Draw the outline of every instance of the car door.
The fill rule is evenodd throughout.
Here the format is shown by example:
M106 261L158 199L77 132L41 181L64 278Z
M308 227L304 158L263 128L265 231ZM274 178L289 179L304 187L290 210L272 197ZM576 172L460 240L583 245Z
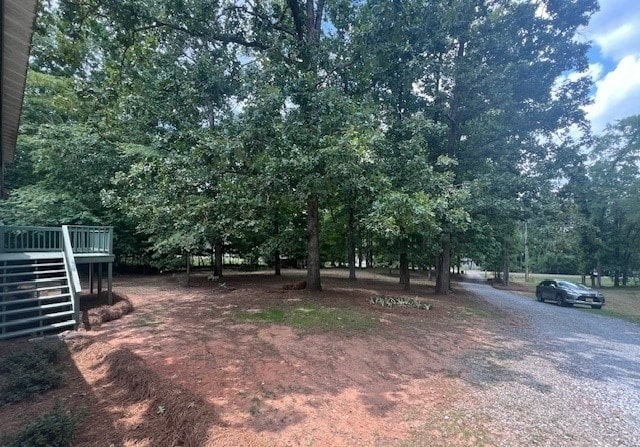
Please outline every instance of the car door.
M556 281L546 281L544 282L543 293L543 297L546 301L546 299L554 300L556 297L557 286L555 282Z

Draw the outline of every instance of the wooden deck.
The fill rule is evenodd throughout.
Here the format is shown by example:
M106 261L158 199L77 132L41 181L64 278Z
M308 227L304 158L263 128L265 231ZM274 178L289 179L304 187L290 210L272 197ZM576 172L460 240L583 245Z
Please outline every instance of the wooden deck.
M48 258L53 253L66 253L72 263L71 267L74 271L76 265L89 265L89 274L90 292L93 293L94 265L98 265L98 292L101 292L102 283L101 279L103 264L107 265L109 300L112 296L112 269L115 258L113 251L113 228L104 226L79 226L75 225L56 227L26 226L0 226L0 262L25 261L35 261ZM0 277L0 284L4 281Z

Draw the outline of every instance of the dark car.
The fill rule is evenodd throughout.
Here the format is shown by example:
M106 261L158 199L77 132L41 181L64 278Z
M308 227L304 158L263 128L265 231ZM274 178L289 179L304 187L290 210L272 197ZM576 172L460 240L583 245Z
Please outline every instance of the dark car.
M578 304L590 305L593 309L600 309L605 303L605 298L603 294L595 290L585 286L572 283L567 281L555 280L544 280L536 286L536 296L537 300L543 302L547 300L555 301L558 305L563 306Z

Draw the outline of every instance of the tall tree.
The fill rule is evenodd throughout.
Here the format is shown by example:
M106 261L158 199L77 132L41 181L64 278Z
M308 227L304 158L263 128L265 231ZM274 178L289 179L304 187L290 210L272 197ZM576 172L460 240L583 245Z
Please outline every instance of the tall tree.
M447 126L447 138L440 151L458 160L457 176L459 182L475 179L499 168L502 173L496 179L516 179L520 173L531 172L531 167L547 156L546 151L553 145L541 145L540 141L571 124L584 122L580 106L587 102L589 82L583 78L576 81L560 77L567 70L585 70L587 65L586 52L588 45L577 42L574 36L579 27L586 25L591 14L597 10L597 3L593 0L570 2L543 1L534 3L503 0L490 3L476 0L460 0L436 5L436 16L440 19L435 50L427 55L431 68L421 80L431 117ZM438 276L448 276L449 264L442 261ZM439 281L438 291L445 293L448 286L445 281ZM519 201L519 193L527 191L522 189L509 196L512 201ZM443 238L442 252L449 250L447 234ZM522 216L510 216L518 220Z
M329 32L325 19L327 4L324 0L291 0L284 2L239 3L230 1L196 0L173 2L161 2L90 0L92 1L68 0L61 2L65 10L80 17L91 15L110 22L109 26L115 31L113 48L123 57L142 48L137 43L145 41L149 36L158 41L161 51L167 38L175 42L181 35L184 58L198 48L220 51L237 59L246 58L264 66L273 66L274 82L286 91L287 109L291 142L307 155L306 177L300 186L306 191L307 239L308 250L307 267L307 288L320 290L319 216L322 169L319 152L323 134L334 132L323 120L331 111L330 102L326 101L323 93L331 83L332 70L330 55L324 51L324 42L331 39L335 32ZM339 8L334 8L336 20L331 29L340 25ZM335 2L339 7L343 2Z

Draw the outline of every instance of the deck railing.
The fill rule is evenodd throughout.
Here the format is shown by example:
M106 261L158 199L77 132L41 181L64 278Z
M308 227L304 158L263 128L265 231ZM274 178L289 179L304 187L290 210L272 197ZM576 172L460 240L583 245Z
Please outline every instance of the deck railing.
M63 251L63 236L61 227L15 226L0 226L0 253L39 252ZM68 226L69 237L74 254L96 254L113 255L113 227L87 226Z
M113 227L85 226L68 226L68 227L74 254L84 253L99 254L112 254L113 234Z
M62 229L54 227L22 226L24 227L4 226L0 226L0 253L27 252L39 252L62 251Z
M77 327L80 321L80 307L79 298L81 290L81 285L75 261L71 240L71 234L70 227L64 225L61 229L63 240L63 256L65 268L69 284L69 291L71 296L74 319Z

